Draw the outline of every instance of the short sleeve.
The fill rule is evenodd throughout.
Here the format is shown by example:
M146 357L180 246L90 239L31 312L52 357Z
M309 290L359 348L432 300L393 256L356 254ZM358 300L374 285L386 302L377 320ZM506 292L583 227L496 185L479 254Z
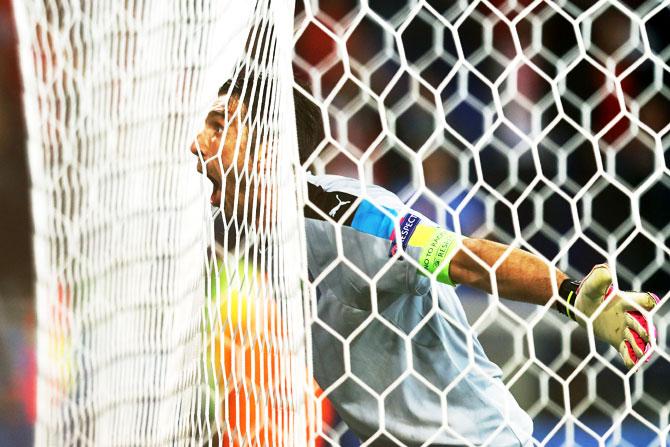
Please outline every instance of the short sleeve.
M460 237L456 234L440 227L420 214L410 210L406 213L407 207L395 194L377 186L367 186L363 189L357 180L334 176L311 176L308 191L309 204L306 206L305 217L339 224L348 229L341 234L347 238L343 242L346 247L352 244L351 251L359 250L358 256L359 262L366 265L368 260L376 265L387 263L395 254L401 245L406 255L411 257L419 264L420 268L413 267L409 275L435 275L437 280L446 284L455 285L449 274L450 260L459 244ZM365 238L372 237L380 240L369 240ZM357 237L358 232L366 237ZM414 283L413 278L409 278L410 283Z

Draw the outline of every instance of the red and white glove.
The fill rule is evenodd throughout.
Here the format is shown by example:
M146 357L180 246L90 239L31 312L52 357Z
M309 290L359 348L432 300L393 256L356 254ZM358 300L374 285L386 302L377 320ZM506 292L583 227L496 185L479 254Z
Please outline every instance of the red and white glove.
M655 294L648 292L627 292L615 290L612 284L612 277L608 265L596 265L579 285L575 293L574 307L590 318L601 306L605 306L592 322L595 335L617 349L627 368L632 368L638 361L651 348L651 341L655 340L656 329L652 321L648 320L638 309L650 311L661 301ZM576 315L567 314L586 328L586 321Z

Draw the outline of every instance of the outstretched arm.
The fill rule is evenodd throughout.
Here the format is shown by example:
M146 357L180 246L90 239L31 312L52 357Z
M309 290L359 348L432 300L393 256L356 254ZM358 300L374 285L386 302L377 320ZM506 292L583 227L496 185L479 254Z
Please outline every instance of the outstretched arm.
M489 292L495 287L499 296L514 300L544 305L552 299L556 289L562 300L555 301L554 308L585 327L592 328L595 335L617 349L628 367L632 367L647 351L653 338L653 326L650 315L645 312L656 306L658 299L652 293L622 292L612 288L612 278L608 266L597 266L581 281L573 281L562 272L548 265L539 257L519 249L512 249L502 244L482 239L469 239L437 226L418 214L408 213L395 222L389 216L389 212L366 200L359 203L353 195L339 191L327 191L315 185L309 193L310 203L319 205L325 214L358 231L391 240L389 256L397 254L399 247L418 264L417 273L430 276L436 280L451 285L464 284ZM355 213L345 216L351 206L357 206ZM318 213L312 213L315 218L324 218ZM492 265L496 265L495 271L490 272ZM482 266L476 259L483 260Z
M455 283L468 285L490 293L492 288L492 280L495 280L499 295L508 299L542 305L553 297L550 268L542 259L528 252L514 248L496 269L494 277L465 250L459 250L454 256L450 264L450 277ZM463 245L489 266L493 266L504 254L508 247L499 243L482 239L463 239ZM556 290L567 277L564 273L555 268L556 276Z
M617 349L627 367L631 368L642 358L649 348L655 329L651 320L639 311L651 311L659 302L658 297L652 293L616 291L612 285L612 277L607 265L598 265L580 282L570 280L563 272L555 268L555 280L551 274L551 268L541 258L519 249L512 249L502 244L486 240L464 238L461 243L472 253L491 267L506 254L493 275L464 249L456 250L447 266L449 282L464 284L490 292L494 280L499 295L509 299L543 305L553 297L552 281L556 280L556 289L561 297L567 301L567 307L558 301L555 308L585 327L592 326L595 335ZM593 321L588 322L583 316Z
M659 303L658 297L651 293L617 291L613 286L611 274L607 265L598 265L581 281L573 281L562 272L548 265L540 258L530 253L487 240L463 238L445 229L423 225L413 214L401 219L398 236L392 235L392 248L400 240L405 245L419 249L418 260L423 274L435 274L436 279L450 285L464 284L489 292L495 287L500 297L542 305L546 304L553 296L555 289L564 301L556 301L554 308L576 321L584 327L592 327L595 335L617 349L627 367L631 368L645 355L654 337L654 327L649 316L642 313L651 310ZM552 281L556 281L556 288L552 287ZM480 264L476 258L483 261L485 265ZM495 271L490 271L495 264Z

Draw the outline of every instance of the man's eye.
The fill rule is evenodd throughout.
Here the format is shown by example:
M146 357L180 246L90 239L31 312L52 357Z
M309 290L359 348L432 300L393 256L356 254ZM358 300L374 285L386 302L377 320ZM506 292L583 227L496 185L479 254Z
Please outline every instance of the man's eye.
M215 124L213 127L215 133L220 134L222 133L224 129L223 126L219 125L220 124Z

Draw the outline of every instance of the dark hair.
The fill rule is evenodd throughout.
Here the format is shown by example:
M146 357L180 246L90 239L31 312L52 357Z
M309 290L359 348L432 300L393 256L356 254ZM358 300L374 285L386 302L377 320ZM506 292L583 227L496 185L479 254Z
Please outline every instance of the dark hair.
M324 138L325 134L320 108L294 86L293 91L297 137L300 163L304 163L314 151ZM232 94L247 107L247 116L255 116L258 105L258 98L266 96L271 86L264 78L252 76L243 70L238 73L235 79L226 81L218 90L218 95ZM255 94L252 98L252 87L248 83L245 91L244 86L245 79L261 79L257 82ZM296 80L297 84L307 91L303 82Z

